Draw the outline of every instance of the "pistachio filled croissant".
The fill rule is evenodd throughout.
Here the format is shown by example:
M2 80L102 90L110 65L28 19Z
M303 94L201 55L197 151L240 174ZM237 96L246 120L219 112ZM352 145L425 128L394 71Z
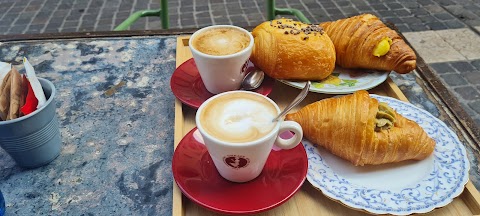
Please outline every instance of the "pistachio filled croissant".
M340 66L346 68L354 68L373 69L391 71L395 71L402 74L407 73L415 69L416 65L416 56L414 52L396 32L388 27L379 19L375 16L370 14L365 14L331 22L324 22L319 25L323 27L335 46L336 54L336 63Z
M385 103L380 103L375 99L370 97L367 91L361 90L349 95L338 98L331 98L319 101L308 105L301 109L297 112L286 116L286 120L292 120L298 122L302 127L305 137L312 142L321 146L338 156L349 161L356 166L362 166L366 164L380 164L403 161L412 159L417 160L421 160L429 156L434 151L435 143L417 123L403 117Z

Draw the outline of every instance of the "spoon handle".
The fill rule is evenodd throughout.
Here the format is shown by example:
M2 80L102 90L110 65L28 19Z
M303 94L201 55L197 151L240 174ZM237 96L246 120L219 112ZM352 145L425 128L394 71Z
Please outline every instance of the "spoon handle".
M302 90L296 98L280 113L277 117L273 119L273 122L277 121L283 117L285 115L294 107L300 103L306 96L308 93L311 83L310 81L307 81L304 88Z

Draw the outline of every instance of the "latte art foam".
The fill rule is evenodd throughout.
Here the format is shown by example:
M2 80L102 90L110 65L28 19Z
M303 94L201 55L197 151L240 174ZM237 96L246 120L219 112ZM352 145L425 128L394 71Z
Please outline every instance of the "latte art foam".
M203 53L211 55L220 56L233 54L239 52L244 49L247 48L250 42L250 37L244 32L234 28L226 28L215 28L207 30L201 33L193 39L193 43L194 48Z
M202 126L207 133L220 140L233 143L239 143L248 142L260 139L272 131L276 124L271 121L276 117L277 111L275 107L268 101L260 96L243 93L236 93L234 94L228 94L217 98L209 103L202 111L200 115L200 119Z

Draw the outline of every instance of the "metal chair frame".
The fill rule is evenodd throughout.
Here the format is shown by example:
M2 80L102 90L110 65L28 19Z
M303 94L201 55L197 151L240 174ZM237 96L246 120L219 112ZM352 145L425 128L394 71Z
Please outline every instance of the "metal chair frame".
M311 24L311 23L300 10L296 9L284 8L276 8L276 4L275 0L266 0L267 5L266 10L267 8L267 16L268 20L273 20L278 15L292 15L296 17L302 22L309 24Z
M114 29L114 31L121 31L126 30L141 17L155 16L160 17L161 21L162 28L164 29L168 29L169 27L168 5L168 0L160 0L160 4L161 8L156 10L144 10L138 11L129 16L129 17Z
M138 11L131 15L124 21L113 30L116 31L120 31L127 30L132 24L136 22L139 18L152 16L156 16L160 17L163 30L164 29L168 29L169 27L168 4L168 0L160 0L161 8L156 10L144 10ZM278 15L292 15L296 17L301 21L308 24L312 24L311 23L300 10L296 9L284 8L277 8L275 0L266 0L267 20L273 20Z

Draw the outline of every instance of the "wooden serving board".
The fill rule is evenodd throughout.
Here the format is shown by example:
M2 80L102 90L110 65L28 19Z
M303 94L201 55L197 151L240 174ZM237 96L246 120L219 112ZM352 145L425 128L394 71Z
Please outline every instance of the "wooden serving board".
M271 210L258 214L259 215L299 215L303 216L314 215L368 215L368 213L352 209L323 195L321 191L316 189L306 180L301 189L291 198L283 204ZM469 181L461 195L453 200L453 202L442 208L438 208L427 214L436 216L469 215L476 215L480 216L480 194L471 182ZM195 127L195 121L194 119L196 110L184 105L177 98L175 101L175 122L174 145L175 149L185 134ZM174 181L173 190L173 216L195 215L220 215L204 208L194 203L184 196ZM299 94L300 90L276 81L272 93L268 96L273 99L279 106L282 109ZM369 90L370 93L392 97L404 101L408 100L395 83L389 78L387 81L373 89ZM188 44L189 36L181 36L177 38L176 61L176 67L192 57ZM314 93L310 93L302 103L296 107L297 109L315 101L332 96L323 94Z

